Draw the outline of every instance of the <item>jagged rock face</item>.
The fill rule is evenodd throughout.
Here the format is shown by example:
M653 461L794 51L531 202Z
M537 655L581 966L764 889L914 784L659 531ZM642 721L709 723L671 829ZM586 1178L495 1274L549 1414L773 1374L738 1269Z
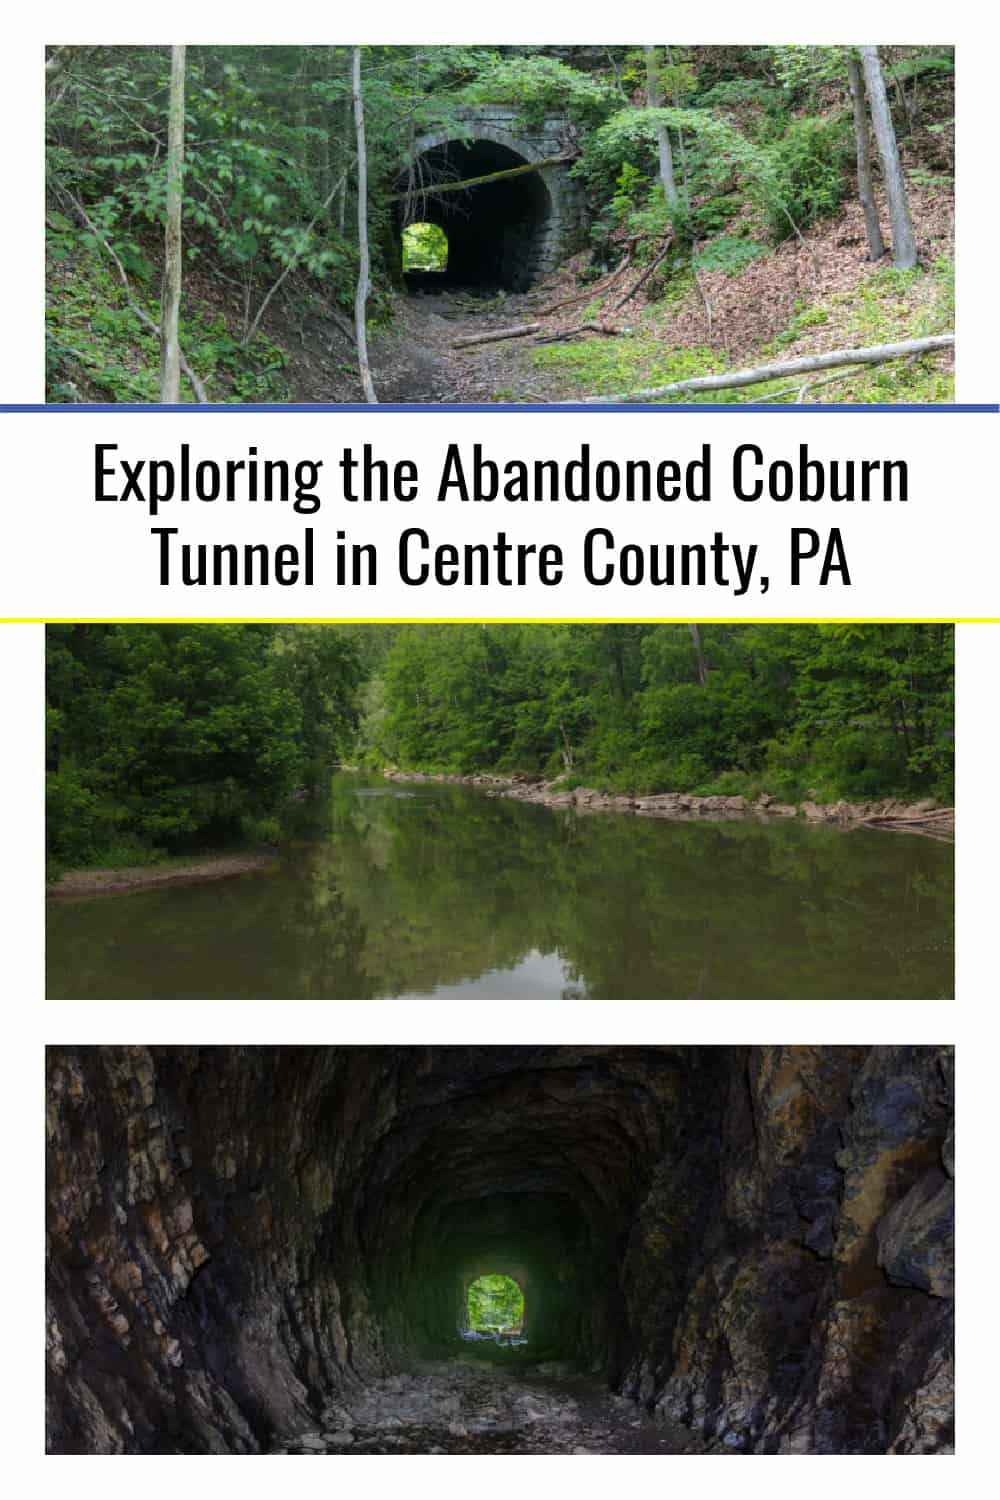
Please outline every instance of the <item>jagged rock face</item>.
M53 1452L259 1452L287 1434L311 1429L330 1401L419 1357L441 1358L454 1351L467 1283L487 1270L516 1276L525 1291L526 1333L539 1358L576 1360L658 1413L739 1451L945 1451L952 1439L952 1054L932 1048L50 1048L48 1058L48 1443Z

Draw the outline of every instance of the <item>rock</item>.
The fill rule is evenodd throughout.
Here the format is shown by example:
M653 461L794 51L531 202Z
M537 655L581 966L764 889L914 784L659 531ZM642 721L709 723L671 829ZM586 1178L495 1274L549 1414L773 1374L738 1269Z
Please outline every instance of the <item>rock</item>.
M879 1264L894 1284L915 1287L936 1297L952 1298L954 1294L954 1184L941 1170L932 1167L879 1222L876 1229Z

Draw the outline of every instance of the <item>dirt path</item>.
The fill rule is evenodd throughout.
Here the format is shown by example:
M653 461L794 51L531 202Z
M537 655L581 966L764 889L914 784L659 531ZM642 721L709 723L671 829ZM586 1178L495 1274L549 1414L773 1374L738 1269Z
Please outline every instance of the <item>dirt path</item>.
M436 1453L481 1454L664 1454L709 1451L687 1428L655 1422L629 1400L613 1394L595 1380L559 1363L536 1363L518 1359L493 1359L469 1352L450 1360L420 1362L407 1371L366 1385L357 1396L330 1406L319 1428L290 1437L270 1451L306 1455Z
M372 355L379 398L385 402L442 402L543 401L551 397L545 372L535 367L530 358L529 341L515 340L457 350L453 342L533 321L552 299L552 290L540 285L527 293L482 295L471 289L455 289L439 292L419 292L400 298L395 327L373 338Z
M558 295L557 282L543 282L523 294L483 293L476 289L454 287L443 291L402 293L395 300L392 324L370 330L369 345L373 376L380 403L471 403L556 400L563 396L553 373L535 368L526 341L501 342L458 351L451 346L457 340L535 320ZM359 398L353 348L341 321L332 321L317 308L300 326L282 328L282 340L292 352L288 373L297 400L308 402L356 402Z

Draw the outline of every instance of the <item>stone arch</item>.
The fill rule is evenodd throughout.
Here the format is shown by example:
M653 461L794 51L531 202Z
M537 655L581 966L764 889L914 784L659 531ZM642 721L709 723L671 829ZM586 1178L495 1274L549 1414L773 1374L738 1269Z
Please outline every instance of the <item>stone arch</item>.
M439 224L449 237L448 272L421 279L522 291L576 247L582 222L582 195L565 164L560 164L458 193L436 195L422 191L397 207L397 232L414 219ZM405 190L415 179L465 179L545 160L561 152L567 122L553 114L533 134L514 128L517 113L512 106L485 106L463 115L460 127L428 132L417 139L398 177L398 187Z

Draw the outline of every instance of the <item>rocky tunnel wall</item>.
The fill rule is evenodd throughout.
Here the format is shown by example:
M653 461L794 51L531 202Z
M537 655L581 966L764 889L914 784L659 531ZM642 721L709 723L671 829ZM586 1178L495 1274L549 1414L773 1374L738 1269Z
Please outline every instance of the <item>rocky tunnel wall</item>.
M951 1059L947 1050L859 1048L50 1048L48 1055L47 1435L52 1452L258 1452L279 1433L305 1429L335 1394L421 1355L455 1352L463 1285L482 1271L517 1272L525 1291L527 1338L538 1357L574 1358L647 1405L748 1451L916 1451L950 1443Z

